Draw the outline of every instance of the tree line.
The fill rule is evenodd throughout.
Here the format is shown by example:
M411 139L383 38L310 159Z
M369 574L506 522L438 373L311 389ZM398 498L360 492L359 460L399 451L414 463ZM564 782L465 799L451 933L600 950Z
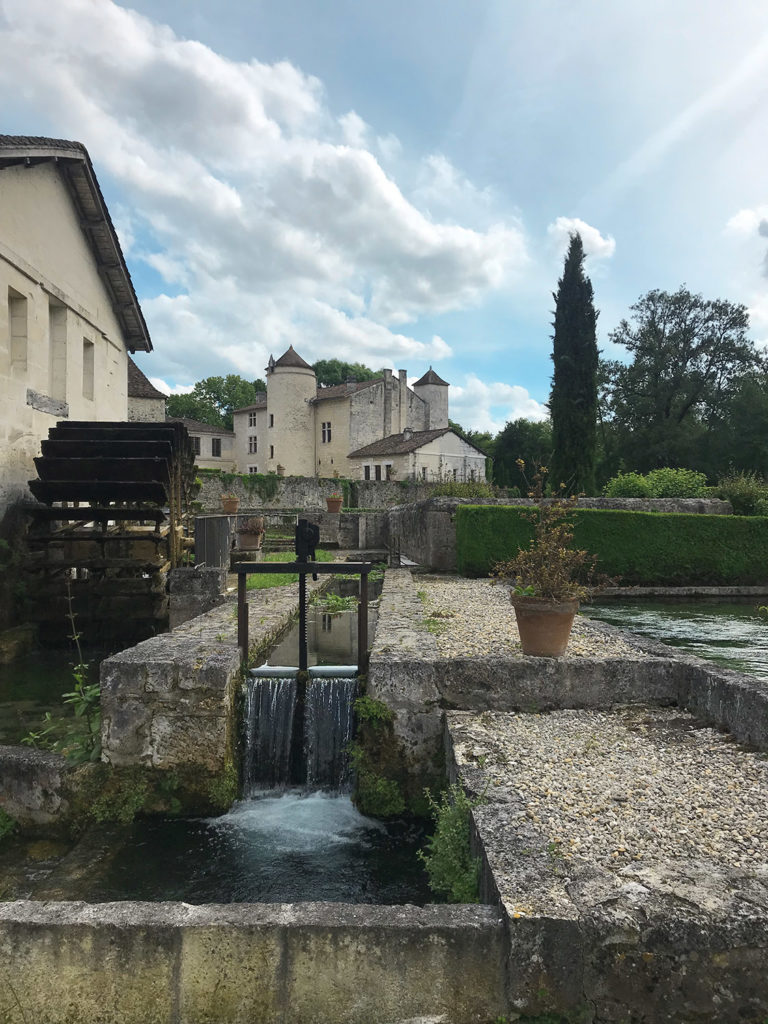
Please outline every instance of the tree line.
M591 283L584 270L585 255L580 235L573 234L555 294L552 345L553 373L548 405L550 418L540 423L522 418L507 422L499 434L465 429L452 420L450 426L489 456L489 474L494 484L525 493L526 485L517 461L548 466L550 481L571 493L600 494L606 482L620 472L646 473L661 467L681 467L704 473L711 483L731 473L746 473L768 478L768 359L748 336L749 320L746 306L719 299L709 301L682 286L675 293L655 289L640 297L608 338L626 351L626 359L601 359L596 342L597 312ZM191 394L169 396L168 413L232 429L232 410L254 403L267 386L262 379L248 381L237 375L207 378L195 384ZM361 364L334 359L313 363L320 387L374 378L382 374Z

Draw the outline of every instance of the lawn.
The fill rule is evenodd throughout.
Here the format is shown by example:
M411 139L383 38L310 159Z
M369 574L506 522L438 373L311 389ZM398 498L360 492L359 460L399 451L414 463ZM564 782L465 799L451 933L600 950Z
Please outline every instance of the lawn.
M264 589L273 587L289 585L298 581L298 573L255 573L247 577L246 590ZM266 557L264 561L275 562L294 562L296 557L294 552L272 552ZM321 549L316 552L316 562L329 562L334 560L334 554Z

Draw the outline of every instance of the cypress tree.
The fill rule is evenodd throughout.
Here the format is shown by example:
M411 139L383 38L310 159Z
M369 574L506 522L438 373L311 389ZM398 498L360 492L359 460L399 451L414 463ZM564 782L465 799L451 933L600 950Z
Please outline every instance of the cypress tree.
M596 323L598 314L593 305L593 287L583 268L584 252L580 234L572 234L562 276L553 297L555 301L553 347L554 370L549 405L552 423L553 456L549 476L550 485L557 490L562 481L568 494L594 494L595 477L598 351L596 341Z

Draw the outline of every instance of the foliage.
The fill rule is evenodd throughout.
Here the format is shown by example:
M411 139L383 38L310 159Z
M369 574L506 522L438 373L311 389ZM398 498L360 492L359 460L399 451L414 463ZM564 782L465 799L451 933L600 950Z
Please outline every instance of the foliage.
M483 481L454 481L450 480L438 483L431 489L431 496L447 496L461 498L494 498L493 486Z
M650 498L650 491L648 481L645 475L633 472L627 473L619 472L616 476L611 478L606 484L604 490L605 496L612 498Z
M518 465L518 459L529 465L550 465L552 453L552 428L549 421L537 422L522 419L518 419L507 423L495 439L493 447L493 480L496 485L516 489L518 494L524 494L528 489L524 476Z
M392 722L394 718L394 712L385 703L367 696L363 696L355 699L354 708L358 722L366 722L375 726L388 724Z
M239 523L237 530L237 534L256 534L264 532L264 520L262 516L256 517L249 517Z
M347 611L353 610L357 607L358 599L356 595L350 595L344 596L334 593L328 593L322 595L318 594L313 597L312 603L331 615L337 615Z
M187 395L171 395L167 401L168 416L181 416L190 418L229 430L233 430L233 410L256 403L258 393L266 392L266 383L260 379L248 381L236 374L230 374L226 376L212 376L195 383L192 392Z
M738 515L755 515L768 516L768 480L752 472L734 472L720 480L714 490L714 494L719 498L730 501L734 513Z
M355 781L354 802L361 813L374 817L383 818L394 817L405 812L406 804L399 782L395 779L386 777L376 771L366 750L358 744L352 744L349 749L350 760L355 773Z
M553 452L551 465L552 479L556 486L562 482L566 493L595 493L595 471L598 350L596 340L597 313L594 308L592 285L583 268L585 255L580 234L571 234L569 248L555 298L553 349L553 381L549 404L552 423Z
M609 340L626 348L633 359L629 364L617 361L603 363L605 384L604 403L605 413L613 422L617 443L626 462L634 469L645 470L664 465L693 464L692 452L701 451L707 436L717 435L725 408L739 390L743 378L760 364L753 342L747 337L748 319L746 307L721 300L706 300L682 287L672 294L659 290L650 291L631 307L634 324L623 319Z
M77 631L73 606L70 579L66 579L68 614L72 631L70 638L76 647L77 663L72 666L74 690L63 694L63 704L68 705L74 713L74 717L46 712L40 731L31 730L20 742L36 748L53 750L63 754L73 764L98 761L101 755L101 732L100 683L88 683L89 664L84 661L80 642L81 634Z
M138 767L118 773L110 773L107 777L104 785L100 792L90 803L86 810L88 817L98 823L116 822L122 824L129 824L144 807L150 792L150 783L145 772Z
M360 382L375 379L383 375L383 370L375 371L360 363L350 363L335 359L319 360L312 364L312 368L315 372L318 385L327 387L346 383L348 380Z
M17 822L0 807L0 842L14 833L17 828Z
M533 536L528 545L520 548L512 558L498 561L493 568L494 578L504 581L513 581L515 593L556 602L587 598L591 589L586 584L595 563L586 550L573 548L574 532L572 516L577 498L545 498L544 491L545 467L540 467L534 475L529 495L535 502L534 508L526 508L521 514L533 524Z
M470 800L457 783L442 793L438 803L430 792L426 794L435 824L435 832L428 840L425 849L417 854L425 865L432 891L452 903L479 903L479 890L480 859L471 855L470 844L470 811L482 801Z
M575 543L596 557L596 570L627 584L642 585L747 585L764 583L768 574L768 519L742 517L619 511L615 510L576 509L573 513ZM512 559L517 551L530 545L533 528L526 515L528 509L511 506L466 506L459 507L456 512L457 562L459 571L466 575L486 575L499 559Z
M247 590L267 589L279 586L289 585L298 581L298 573L287 573L253 573L247 577L246 586ZM294 562L296 558L295 552L270 552L268 561L279 562ZM333 554L320 548L316 553L316 562L329 562L334 560Z
M710 495L705 475L690 469L678 469L670 467L665 467L650 471L646 475L635 473L620 473L607 482L604 492L607 497L668 498L702 498Z
M223 773L210 780L206 788L208 798L215 808L222 811L227 811L238 796L238 773L233 763L227 764Z

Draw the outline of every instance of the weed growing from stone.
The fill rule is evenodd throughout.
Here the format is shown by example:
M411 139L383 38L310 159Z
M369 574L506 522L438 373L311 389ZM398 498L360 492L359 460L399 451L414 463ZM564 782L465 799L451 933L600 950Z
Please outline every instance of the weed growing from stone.
M14 833L17 827L17 822L0 807L0 842Z
M432 891L451 903L479 903L479 889L480 859L472 856L470 848L470 811L482 802L482 798L471 800L457 783L442 792L439 803L429 791L425 792L435 824L435 832L428 840L425 849L419 852L418 856L425 866Z

